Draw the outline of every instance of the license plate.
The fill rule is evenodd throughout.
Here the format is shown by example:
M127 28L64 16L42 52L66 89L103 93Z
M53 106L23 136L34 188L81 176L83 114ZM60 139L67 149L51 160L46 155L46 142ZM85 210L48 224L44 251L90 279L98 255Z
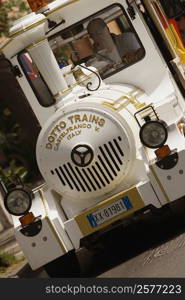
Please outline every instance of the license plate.
M126 196L122 198L109 205L108 205L103 208L99 210L94 213L87 215L87 217L89 222L92 227L96 227L116 216L120 214L133 208L133 207L128 197Z

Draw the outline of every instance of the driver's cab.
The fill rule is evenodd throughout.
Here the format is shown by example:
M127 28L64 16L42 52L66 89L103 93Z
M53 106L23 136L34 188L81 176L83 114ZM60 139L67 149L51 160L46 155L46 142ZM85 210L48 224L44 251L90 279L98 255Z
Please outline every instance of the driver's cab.
M1 50L14 66L18 66L20 70L21 74L17 79L25 94L37 118L42 126L48 118L56 109L55 105L58 100L58 95L65 96L67 89L69 93L75 85L79 83L80 76L78 72L73 72L73 78L69 75L76 65L82 64L93 67L98 71L102 79L109 83L125 83L133 85L143 90L151 97L151 101L156 101L159 97L164 99L169 95L174 92L175 86L171 83L174 81L164 60L149 30L144 21L141 13L134 2L132 6L132 13L129 9L127 1L118 1L115 3L109 0L103 1L98 1L88 0L88 5L86 0L78 1L60 1L56 1L46 6L48 8L43 10L42 14L37 12L35 24L33 30L37 27L37 23L44 22L44 34L39 41L34 41L31 43L26 37L22 43L21 28L16 25L10 30L10 39L2 45ZM46 77L41 70L33 58L33 48L45 38L47 38L58 65L67 84L64 88L58 89L54 92ZM31 32L31 24L25 26L24 32ZM184 105L181 95L177 90L179 97L179 101ZM23 23L29 22L23 18ZM84 11L84 19L82 16L82 11ZM48 60L48 69L50 69Z
M75 64L84 63L88 66L93 66L98 70L102 78L104 79L144 58L145 54L145 50L140 41L138 36L121 6L116 4L114 4L83 20L79 24L75 24L51 37L50 44L59 63L61 68L71 64Z

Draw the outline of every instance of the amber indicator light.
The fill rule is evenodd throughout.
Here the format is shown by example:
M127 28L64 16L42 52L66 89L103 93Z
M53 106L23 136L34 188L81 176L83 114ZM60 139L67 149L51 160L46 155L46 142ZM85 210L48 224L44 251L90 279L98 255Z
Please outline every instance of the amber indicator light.
M29 212L29 213L19 218L20 224L21 222L22 227L26 226L34 222L35 220L35 218L32 212Z
M165 145L155 151L155 153L158 159L162 159L170 155L171 153L171 151L168 145Z
M43 0L27 0L30 7L33 12L36 12L47 5L49 4Z

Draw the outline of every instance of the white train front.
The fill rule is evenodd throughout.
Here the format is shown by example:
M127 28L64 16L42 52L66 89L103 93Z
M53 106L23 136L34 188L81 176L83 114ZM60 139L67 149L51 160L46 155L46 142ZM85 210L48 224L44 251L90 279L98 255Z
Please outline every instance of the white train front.
M42 128L38 140L36 148L37 163L46 184L30 192L25 186L16 186L13 190L9 190L5 198L5 206L13 216L16 237L32 268L36 269L42 266L56 266L56 260L60 270L59 259L64 260L69 254L73 254L84 245L91 247L95 240L101 241L101 234L122 223L134 214L150 209L154 210L185 196L185 163L184 118L185 102L179 87L139 10L141 4L120 0L115 3L110 0L60 0L34 8L34 12L17 21L10 31L10 39L1 46L1 50L5 56L20 72L17 80Z

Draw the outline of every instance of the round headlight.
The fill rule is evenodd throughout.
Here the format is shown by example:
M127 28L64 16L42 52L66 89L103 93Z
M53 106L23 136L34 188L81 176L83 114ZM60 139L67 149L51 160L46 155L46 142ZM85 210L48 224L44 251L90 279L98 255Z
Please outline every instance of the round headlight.
M21 188L15 188L9 191L5 197L4 202L4 204L8 212L13 215L18 216L24 215L28 213L31 207L32 203L33 195L32 191L27 188L23 187L19 187Z
M168 134L167 129L163 121L148 121L141 127L140 134L140 139L143 145L149 148L151 148L153 149L162 147L165 143L168 137Z

